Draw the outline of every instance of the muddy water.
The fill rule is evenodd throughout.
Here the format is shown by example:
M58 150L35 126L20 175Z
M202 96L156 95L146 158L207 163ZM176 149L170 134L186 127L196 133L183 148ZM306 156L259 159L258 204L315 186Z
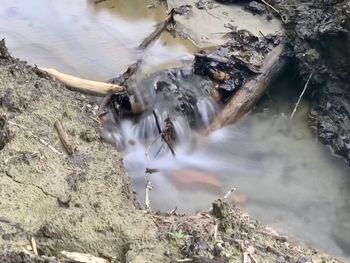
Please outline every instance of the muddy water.
M82 0L71 1L67 0L57 1L35 0L28 1L24 0L0 0L0 36L5 37L13 55L24 59L33 64L48 67L53 67L68 73L99 80L105 80L115 76L137 59L138 54L135 50L145 37L154 30L155 23L161 21L166 13L165 7L159 4L157 8L148 8L146 0L128 1L105 1L94 5L94 1ZM188 41L173 40L171 34L165 34L155 45L144 54L145 60L144 66L150 70L161 67L174 66L185 60L191 60L195 47Z
M151 180L153 187L151 198L153 209L172 210L175 206L180 211L192 212L203 209L208 209L212 200L223 195L234 186L237 190L231 198L251 214L262 221L271 225L291 236L336 255L349 257L350 245L350 196L346 190L350 188L349 175L342 161L332 156L329 151L314 138L307 125L308 103L303 101L293 121L289 117L294 106L291 102L297 100L298 92L288 93L286 87L295 83L293 78L276 85L275 90L256 110L237 125L223 129L206 138L193 134L184 128L184 143L176 149L177 157L172 157L159 142L155 144L148 157L144 156L148 145L138 142L137 131L140 127L126 123L122 124L127 135L136 143L129 147L125 153L125 164L134 180L135 189L142 200L144 192L144 186L147 179ZM151 8L145 6L153 3L146 1L105 1L95 5L93 1L0 0L0 36L6 38L12 54L37 65L56 68L65 72L93 79L107 80L120 72L142 55L145 61L145 71L153 71L186 63L192 59L192 55L196 48L188 41L175 40L167 33L144 54L139 54L135 51L138 45L153 29L153 25L164 17L165 7ZM158 168L162 171L145 177L143 170L147 168ZM200 107L203 114L214 107L204 101ZM178 127L184 127L179 120Z
M350 196L348 192L350 185L349 171L344 164L343 160L331 155L330 150L318 142L309 128L307 115L309 108L308 102L303 99L294 118L289 118L300 93L298 90L291 92L296 79L286 76L275 85L271 92L254 111L237 124L218 131L206 138L195 135L177 148L175 158L169 153L157 153L163 144L153 146L154 152L145 156L147 148L139 142L130 147L124 161L129 172L134 179L135 188L141 200L143 199L146 180L152 181L153 188L150 194L153 208L169 211L176 207L180 211L192 212L209 208L209 204L214 198L223 197L233 187L237 189L227 200L237 204L255 218L308 245L315 246L335 255L349 259L350 243ZM124 125L124 133L128 135L128 139L137 140L137 126ZM159 168L160 172L150 175L144 175L145 168ZM186 129L185 138L191 137Z

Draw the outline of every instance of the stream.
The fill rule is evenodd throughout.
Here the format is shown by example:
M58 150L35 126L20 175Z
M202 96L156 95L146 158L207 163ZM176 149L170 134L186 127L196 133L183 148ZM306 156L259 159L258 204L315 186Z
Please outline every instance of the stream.
M330 149L319 143L309 127L308 120L309 102L303 99L293 119L290 117L303 85L294 74L287 73L281 77L253 111L236 124L217 131L205 138L191 130L185 120L178 118L173 122L181 140L176 149L176 156L172 156L160 140L149 147L156 134L154 126L148 127L147 123L153 122L152 117L147 116L138 123L122 122L120 130L103 131L111 139L127 142L124 148L124 164L133 180L135 191L143 203L146 181L150 180L153 188L150 193L152 210L169 211L177 207L177 211L191 213L202 210L208 210L212 201L223 196L232 188L237 189L227 201L238 205L253 217L298 241L315 247L350 262L350 177L349 172L343 160L332 155ZM142 74L146 75L157 71L191 64L194 52L200 50L190 41L173 37L170 33L166 33L142 54L136 51L137 47L148 34L153 31L154 25L164 18L166 7L156 2L141 0L126 1L108 0L97 4L89 0L62 1L44 0L0 0L0 35L5 38L12 55L40 66L51 67L66 73L86 78L103 81L116 76L139 58L143 57ZM202 119L208 122L215 116L217 106L202 94L196 105ZM146 130L154 136L145 141L139 136ZM156 168L161 171L149 175L144 173L146 168ZM162 121L169 115L159 108L158 112ZM200 80L193 80L193 85L198 87Z

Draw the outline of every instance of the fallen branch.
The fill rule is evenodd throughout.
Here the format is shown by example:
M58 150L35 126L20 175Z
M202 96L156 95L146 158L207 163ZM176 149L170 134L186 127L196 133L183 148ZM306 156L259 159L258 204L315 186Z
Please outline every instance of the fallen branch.
M290 119L292 119L293 118L295 113L304 94L308 86L314 72L314 69L310 74L304 87L302 92L299 97L299 98L291 115Z
M119 86L119 85L101 82L94 81L80 78L66 74L60 72L54 69L40 68L39 69L44 71L53 77L62 82L68 87L72 90L91 95L102 96L115 92L121 92L125 90L124 87Z
M56 129L60 140L65 149L69 155L72 155L74 152L72 147L69 142L68 137L68 135L63 126L62 122L59 120L57 120L54 124L54 126Z
M287 59L281 56L284 50L284 46L281 44L275 48L266 56L264 65L261 69L261 74L250 80L239 89L228 102L212 123L207 128L204 132L205 135L224 126L234 123L252 109L260 98L261 98L274 81L284 70L287 64Z

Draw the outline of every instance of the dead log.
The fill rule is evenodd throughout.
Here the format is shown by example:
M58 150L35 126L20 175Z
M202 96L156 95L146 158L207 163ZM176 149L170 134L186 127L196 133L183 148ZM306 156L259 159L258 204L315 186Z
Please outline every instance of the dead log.
M232 124L238 120L253 108L260 98L264 95L266 91L277 77L281 74L286 67L287 63L287 58L281 56L284 50L284 45L281 44L273 49L266 57L263 66L261 70L261 74L250 80L239 89L228 102L212 123L208 126L204 132L204 134L209 134L209 133L227 125Z
M39 69L46 72L53 77L64 83L66 86L72 90L91 95L99 96L103 96L112 93L125 91L124 87L114 84L107 83L94 81L80 78L66 74L60 72L54 69L40 68Z

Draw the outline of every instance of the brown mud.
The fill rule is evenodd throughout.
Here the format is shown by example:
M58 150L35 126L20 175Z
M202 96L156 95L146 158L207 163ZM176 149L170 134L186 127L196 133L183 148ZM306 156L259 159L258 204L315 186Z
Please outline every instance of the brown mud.
M130 180L123 167L120 153L100 139L95 113L96 107L90 98L67 90L63 85L37 69L11 57L8 53L5 44L1 41L0 52L0 242L0 263L21 262L72 262L62 256L61 251L88 253L106 259L110 262L246 262L247 258L261 262L340 262L313 249L303 248L293 244L270 229L241 214L234 208L219 201L213 207L213 214L204 213L191 216L173 215L162 215L146 212L136 207L131 189ZM54 126L56 120L61 120L74 153L69 157L60 141ZM38 251L36 256L30 245L30 236L36 240Z

